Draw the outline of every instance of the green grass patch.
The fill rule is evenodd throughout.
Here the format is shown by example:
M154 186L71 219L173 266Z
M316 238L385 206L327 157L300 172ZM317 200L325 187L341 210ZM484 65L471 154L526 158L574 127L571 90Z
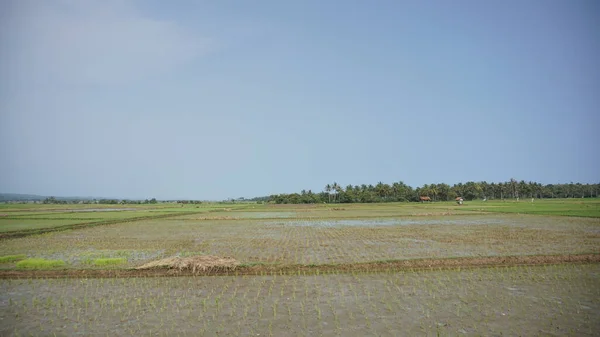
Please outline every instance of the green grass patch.
M17 262L16 267L19 269L48 269L65 266L67 264L62 260L50 260L39 258L30 258Z
M93 264L97 266L103 266L116 265L128 263L126 258L99 258L94 260Z
M89 220L47 220L17 219L0 219L0 238L13 238L49 232L55 231L75 229L103 225L114 224L124 222L129 222L154 219L161 219L176 216L172 213L166 213L148 213L145 216L109 219L109 218L97 221ZM201 213L198 211L191 211L178 213L183 215ZM57 224L52 226L53 221ZM32 224L26 222L34 222Z
M531 199L527 198L519 201L513 200L500 201L496 200L486 202L480 201L465 201L465 205L456 208L472 211L480 211L498 213L511 213L558 216L587 217L600 218L600 199L593 198L583 199L534 199L533 203Z
M0 256L0 263L8 263L17 261L22 260L26 258L26 255L24 254L21 254L17 255L12 255Z
M0 218L0 233L16 231L27 230L45 229L67 225L77 224L83 222L80 220L51 220L23 219L10 219Z

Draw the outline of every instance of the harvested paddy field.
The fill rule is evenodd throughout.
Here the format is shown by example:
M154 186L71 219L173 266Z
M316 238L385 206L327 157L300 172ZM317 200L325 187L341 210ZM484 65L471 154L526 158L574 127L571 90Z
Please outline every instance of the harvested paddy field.
M596 216L600 204L596 202L572 207L579 216L574 217L565 204L554 201L543 204L472 203L460 208L450 203L347 205L213 205L99 210L21 209L1 210L0 226L0 285L0 335L253 335L292 336L403 335L593 335L599 331L600 303L600 218Z

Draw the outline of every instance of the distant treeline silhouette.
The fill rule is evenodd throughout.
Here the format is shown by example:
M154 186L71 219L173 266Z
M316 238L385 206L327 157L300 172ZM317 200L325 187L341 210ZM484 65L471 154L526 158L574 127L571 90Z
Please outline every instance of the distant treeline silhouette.
M419 202L421 196L430 197L432 201L449 201L461 196L464 200L485 199L492 200L497 199L538 198L584 198L597 197L600 190L600 184L583 184L579 183L557 184L549 184L545 185L534 182L517 181L513 178L506 182L494 183L489 183L485 181L460 183L451 186L445 183L431 184L426 184L420 187L414 188L400 181L392 184L388 184L380 182L375 185L348 185L344 188L335 182L325 186L324 191L315 193L310 190L303 190L299 193L271 195L268 199L269 202L281 204L325 203L363 203L386 202Z

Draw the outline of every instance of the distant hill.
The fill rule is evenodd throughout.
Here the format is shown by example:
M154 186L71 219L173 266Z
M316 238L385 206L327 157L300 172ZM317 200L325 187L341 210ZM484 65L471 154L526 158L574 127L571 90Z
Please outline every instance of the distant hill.
M44 196L28 194L3 193L0 193L0 201L37 201L46 199L46 197Z

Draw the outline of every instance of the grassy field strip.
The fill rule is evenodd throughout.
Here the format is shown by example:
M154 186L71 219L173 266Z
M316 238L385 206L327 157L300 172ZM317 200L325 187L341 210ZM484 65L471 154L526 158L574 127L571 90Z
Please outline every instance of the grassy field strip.
M168 203L146 204L95 204L70 204L66 205L56 204L0 204L0 212L21 212L54 211L63 212L92 209L116 209L118 208L144 210L155 209L159 210L163 209L200 208L221 208L225 207L232 208L240 206L247 206L247 204L228 204L206 203L182 206L179 204Z
M15 215L8 215L1 218L2 219L34 219L43 220L66 219L74 219L107 218L125 218L139 216L150 213L150 210L142 211L128 211L124 210L122 211L107 211L85 212L66 212L44 213L21 214ZM169 212L160 212L162 213L169 214Z
M310 219L349 218L371 218L376 217L380 218L418 216L442 216L499 213L587 217L600 218L600 200L589 200L581 201L576 199L562 200L551 200L545 199L532 202L524 200L519 202L513 201L470 201L460 206L452 202L414 203L359 204L315 205L263 205L249 206L243 209L220 213L218 217L212 217L212 220L235 220L258 219L270 220L284 218ZM182 216L176 219L203 220L208 220L204 217Z
M243 336L376 336L417 335L446 336L450 335L519 336L549 335L594 336L600 329L600 264L569 264L556 266L502 267L479 269L366 273L357 272L302 275L292 274L286 275L153 278L91 279L16 279L0 281L0 336L41 335L139 336L144 335L170 336L183 335L206 336L226 335Z
M87 208L59 209L51 211L39 211L34 208L27 211L22 210L12 212L3 210L0 206L0 219L20 219L29 218L42 219L46 218L51 219L58 217L70 218L71 217L109 217L138 216L152 212L165 213L171 213L175 215L181 214L185 214L196 211L199 212L207 212L230 211L236 208L249 207L246 205L239 205L234 208L226 207L207 207L172 207L152 208L148 207L144 208L115 207L111 208Z
M510 213L540 215L566 216L579 217L600 217L600 200L594 199L585 200L577 199L563 199L559 200L543 199L536 199L532 202L528 199L517 202L513 200L507 201L471 201L461 206L464 211L486 212L493 213Z
M458 205L453 202L399 203L359 204L300 205L268 205L268 210L275 212L304 212L308 213L315 212L329 212L335 217L334 213L358 212L375 216L391 212L404 215L433 215L445 212L458 212L462 214L470 212L503 213L533 214L540 215L556 215L590 217L600 217L600 199L534 199L533 203L530 199L524 198L519 201L513 200L490 200L485 202L480 200L466 201L464 205ZM245 210L249 212L260 211L260 207L254 209Z
M81 223L81 220L41 220L21 219L17 220L11 219L0 219L0 239L3 234L10 233L17 233L23 231L35 231L41 229L68 225L72 225Z
M231 207L206 207L182 208L160 208L151 210L137 211L127 211L125 210L113 211L53 213L51 218L47 215L42 215L38 217L34 214L30 216L20 216L16 217L6 216L0 217L0 239L20 237L51 232L85 228L95 226L154 219L164 219L184 215L194 215L226 211L230 211ZM235 205L240 208L248 207L248 205Z
M353 215L348 213L326 214L315 214L311 215L303 214L298 214L298 216L290 217L279 217L275 216L271 217L251 218L236 216L236 214L226 214L212 215L204 213L199 216L194 215L188 216L174 216L168 220L196 221L201 220L234 220L243 221L254 220L275 221L284 219L297 220L306 220L310 221L315 220L340 220L363 219L383 219L406 218L422 218L426 216L423 215L394 213L384 214L358 214ZM445 213L445 216L474 216L486 214L486 212L478 211L464 211L466 212ZM427 217L437 217L441 218L442 215L429 214ZM503 212L494 212L498 214Z
M167 214L156 214L144 216L139 216L127 218L123 218L107 219L98 221L84 222L79 222L51 227L38 228L22 229L0 233L0 239L15 238L44 233L68 230L90 227L101 225L105 225L128 222L146 220L166 218L174 215L169 213ZM200 213L198 212L190 212L189 214Z

